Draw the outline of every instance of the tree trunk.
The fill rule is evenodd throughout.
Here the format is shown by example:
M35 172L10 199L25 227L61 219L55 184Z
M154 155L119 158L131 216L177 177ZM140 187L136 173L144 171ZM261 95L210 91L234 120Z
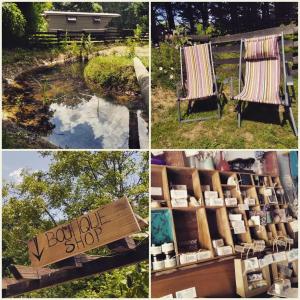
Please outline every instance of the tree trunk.
M170 2L168 2L164 3L164 4L167 16L168 24L170 30L176 29L175 28L174 16L173 12L172 5Z

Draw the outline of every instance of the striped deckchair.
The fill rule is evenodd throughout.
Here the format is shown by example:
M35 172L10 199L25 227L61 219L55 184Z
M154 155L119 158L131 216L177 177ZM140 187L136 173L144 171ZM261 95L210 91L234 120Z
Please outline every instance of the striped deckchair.
M192 46L188 46L180 48L181 79L180 86L177 86L177 96L178 118L179 122L184 122L204 120L212 118L212 117L199 118L195 119L182 119L180 107L180 103L183 101L188 101L188 107L187 114L190 114L192 102L198 100L202 100L209 99L213 97L217 97L218 112L218 116L220 119L221 113L220 104L217 95L217 84L214 70L211 47L211 43L206 43ZM183 63L183 55L184 57L184 66Z
M239 94L233 98L238 101L237 109L238 115L238 127L240 127L244 104L247 102L251 102L278 105L284 105L286 109L286 115L289 116L295 135L297 135L297 130L292 111L290 98L287 92L286 65L285 66L284 41L283 34L279 35L273 35L241 40L239 71ZM241 92L242 78L242 62L243 44L245 47L245 54L244 59L246 63L244 85ZM281 81L281 62L282 62L283 74L284 88L283 86L284 93L281 95L280 85ZM282 61L280 58L279 44L278 39L281 39Z

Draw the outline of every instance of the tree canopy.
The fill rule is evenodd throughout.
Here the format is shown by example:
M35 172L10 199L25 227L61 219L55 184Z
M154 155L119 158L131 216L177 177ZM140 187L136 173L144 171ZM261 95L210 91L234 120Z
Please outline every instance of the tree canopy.
M191 33L197 33L197 24L201 24L204 33L208 29L218 35L230 34L261 29L278 26L282 24L287 24L293 22L297 22L298 16L297 17L298 5L296 2L255 2L251 3L239 2L231 2L152 2L152 21L151 28L154 41L165 30L169 31L175 29L175 26L181 26L187 29Z
M17 264L30 265L27 250L27 241L37 234L81 215L85 212L103 205L123 196L127 196L135 212L144 217L148 217L148 153L136 152L123 152L119 151L111 152L70 152L41 152L41 156L51 156L51 162L48 171L37 171L23 170L21 183L3 183L3 213L2 217L3 261L3 275L9 276L8 264ZM144 262L133 266L127 267L87 279L67 283L54 287L31 293L26 296L33 297L142 297L148 297L148 263ZM107 248L103 247L92 251L93 254L105 255L109 253Z

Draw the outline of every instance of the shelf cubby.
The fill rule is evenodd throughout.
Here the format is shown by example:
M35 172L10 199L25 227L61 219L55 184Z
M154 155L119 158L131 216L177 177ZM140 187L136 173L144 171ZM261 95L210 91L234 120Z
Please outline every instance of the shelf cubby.
M171 189L173 185L186 185L187 187L187 191L189 196L195 197L198 201L199 199L203 200L202 198L201 187L197 170L193 168L179 167L167 167L167 175L168 179L169 189Z
M162 206L166 206L170 207L170 197L168 183L167 173L166 168L165 166L157 165L152 165L151 170L151 188L156 188L161 189L161 195L155 195L151 194L151 198L154 200L162 202ZM165 203L166 205L163 204Z

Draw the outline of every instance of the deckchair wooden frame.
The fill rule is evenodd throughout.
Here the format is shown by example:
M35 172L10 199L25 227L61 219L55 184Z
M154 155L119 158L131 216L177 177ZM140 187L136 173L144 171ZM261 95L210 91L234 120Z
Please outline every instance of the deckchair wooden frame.
M287 78L287 74L285 57L284 42L284 36L283 31L278 37L281 41L281 49L282 63L281 61L283 72L283 95L279 95L282 99L282 104L284 107L286 116L290 119L293 131L296 137L298 133L291 106L291 97L288 92L288 86L294 85L293 84L292 78ZM243 68L243 61L242 57L243 53L243 47L245 43L245 39L241 39L240 47L239 70L239 84L238 82L239 94L240 94L242 90L242 84L244 84L242 66ZM243 100L238 100L237 107L236 106L237 112L237 117L238 127L241 128L242 115L244 111L246 102L250 102ZM270 104L273 105L279 105L277 104Z
M220 119L221 117L221 105L219 100L220 96L220 94L218 90L217 82L215 74L212 52L211 42L209 42L209 55L211 67L211 73L213 80L213 88L214 92L211 96L192 99L180 99L186 89L185 90L184 79L183 68L184 68L182 56L183 47L180 47L180 57L181 77L181 81L177 86L177 101L178 117L178 121L181 122L185 122L202 121L211 119L216 118ZM217 114L213 116L207 117L203 117L191 119L183 119L181 113L181 105L180 105L182 101L188 101L188 106L186 114L189 115L191 112L191 103L194 101L204 100L208 99L216 97L217 101Z

